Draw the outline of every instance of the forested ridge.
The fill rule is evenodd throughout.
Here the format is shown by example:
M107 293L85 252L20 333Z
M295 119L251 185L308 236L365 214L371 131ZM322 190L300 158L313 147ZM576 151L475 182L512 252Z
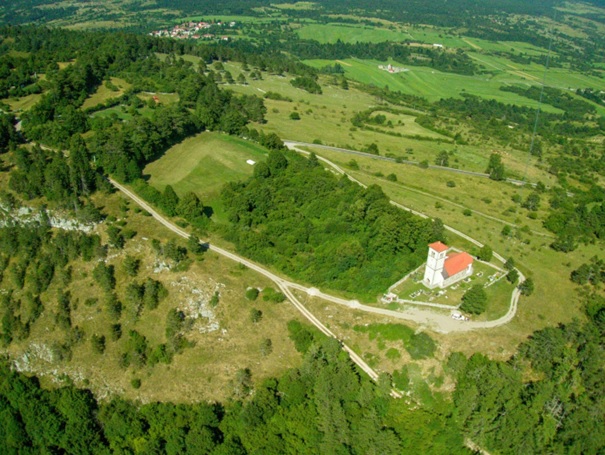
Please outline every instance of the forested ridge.
M364 189L344 176L337 177L325 170L313 154L308 160L290 152L271 151L267 163L257 163L252 179L246 182L228 184L221 194L233 225L228 234L242 253L264 263L274 265L288 275L316 284L357 294L370 295L378 293L407 272L418 266L424 259L426 245L433 240L443 239L442 226L393 207L379 186L374 185Z
M86 390L79 390L71 386L50 390L41 389L37 380L11 371L5 360L0 363L0 445L5 453L15 453L48 451L70 453L106 453L125 452L177 454L182 453L217 454L276 453L342 453L361 454L432 453L464 454L470 452L463 447L463 439L445 406L441 411L411 410L405 402L392 399L388 380L375 384L360 374L334 339L317 340L311 344L304 345L305 359L301 368L287 370L281 377L256 384L246 369L239 370L233 383L234 400L224 403L208 403L188 404L154 403L142 404L115 398L107 402L99 402Z
M366 0L356 0L345 5L336 0L320 0L315 2L321 9L308 9L292 10L291 13L299 17L319 17L321 12L348 14L352 9L361 10L380 18L448 26L456 26L469 24L469 18L480 17L505 12L512 14L542 15L551 12L553 7L561 2L553 0L532 4L519 0L500 0L487 4L465 0L442 2L438 7L430 6L420 0L407 0L403 3L395 0L382 0L378 2L370 2ZM211 1L178 0L174 1L159 0L145 4L138 2L124 2L122 8L129 12L142 12L159 9L178 10L182 15L201 14L245 14L252 15L263 14L263 9L272 6L272 2L265 0L244 1L240 0L229 0L218 3ZM48 4L48 0L33 0L26 3L18 1L4 7L4 21L10 23L23 23L68 17L78 10L73 6L65 6L60 8L46 9L35 8ZM107 10L108 16L113 11Z

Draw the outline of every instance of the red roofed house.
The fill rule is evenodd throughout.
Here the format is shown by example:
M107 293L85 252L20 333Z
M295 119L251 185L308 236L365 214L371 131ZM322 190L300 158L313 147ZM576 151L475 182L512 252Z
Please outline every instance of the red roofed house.
M431 289L437 287L444 288L473 274L473 258L467 252L452 252L448 255L449 247L441 242L430 243L424 277L424 284Z

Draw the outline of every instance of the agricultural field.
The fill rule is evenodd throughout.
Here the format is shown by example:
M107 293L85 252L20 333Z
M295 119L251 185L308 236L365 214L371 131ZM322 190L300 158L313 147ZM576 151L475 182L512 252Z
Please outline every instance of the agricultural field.
M541 65L533 64L526 68L501 58L469 53L470 56L492 73L469 76L442 72L428 67L406 66L407 71L393 74L378 68L379 65L401 65L394 61L383 62L357 59L348 59L341 61L315 60L306 60L307 64L319 68L337 63L341 64L347 77L362 83L384 87L404 93L423 97L433 102L443 98L460 98L462 94L466 93L508 104L512 104L534 108L538 108L538 102L513 93L500 91L500 87L511 84L526 85L540 85L545 70ZM550 69L547 78L547 85L567 90L588 87L596 87L601 79L561 69ZM543 103L541 109L546 112L561 113L561 110ZM568 84L564 87L560 85L564 80Z

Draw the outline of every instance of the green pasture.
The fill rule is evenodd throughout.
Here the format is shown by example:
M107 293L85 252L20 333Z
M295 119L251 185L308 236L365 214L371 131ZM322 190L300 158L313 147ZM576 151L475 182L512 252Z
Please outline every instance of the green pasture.
M545 67L537 63L532 63L528 65L524 65L512 62L504 57L492 55L487 55L482 53L468 52L469 56L474 59L476 63L488 70L494 72L494 78L506 83L516 83L523 81L533 84L541 83L544 77L544 73ZM565 68L552 67L547 70L545 79L546 85L564 89L590 88L599 89L603 88L603 79L590 75Z
M395 114L391 112L376 110L371 116L382 115L386 117L386 123L391 122L392 127L386 125L371 125L384 131L398 133L408 136L420 136L439 140L448 141L451 139L436 132L427 129L415 122L416 117L411 115L401 114Z
M405 65L409 71L394 74L380 69L377 66L391 63L398 67L402 65L393 61L381 62L371 60L347 59L341 63L348 77L361 83L383 87L388 86L391 90L423 97L433 102L443 98L460 97L462 93L468 93L488 99L493 99L505 103L537 108L538 102L513 93L505 92L498 89L506 83L522 83L527 81L520 76L503 72L504 77L493 77L489 75L476 75L470 76L451 73L445 73L428 67ZM321 67L334 64L336 61L322 60L308 60L304 62L315 67ZM543 105L542 110L550 112L562 112L551 106ZM535 79L532 83L538 83Z
M487 230L498 235L506 223L513 224L549 236L539 219L534 220L528 217L529 212L512 201L513 196L518 195L524 201L533 190L529 187L522 187L503 182L495 182L487 178L462 174L436 169L423 169L417 166L380 160L370 157L355 156L339 152L317 148L307 147L317 153L340 165L347 173L367 184L378 182L385 191L398 195L406 201L404 205L433 217L452 216L459 220L455 223L464 225L463 232L475 232L485 220L491 228ZM546 215L547 201L543 198L538 218ZM353 169L347 164L354 158L360 167L359 171ZM397 181L393 182L385 179L388 174L395 174ZM465 209L472 210L471 216L462 216ZM544 183L551 184L553 180L549 179Z
M450 33L448 29L442 29L430 26L415 25L406 27L404 29L407 35L407 39L432 45L433 44L441 44L447 48L473 48L473 44L469 43L462 37ZM476 40L480 42L484 40Z
M168 150L161 158L149 164L142 172L150 177L149 183L155 187L161 190L168 184L172 185L176 192L181 196L189 191L193 191L201 198L204 203L212 205L216 211L215 203L218 199L221 188L226 182L246 179L253 174L253 166L246 163L249 158L256 162L264 160L266 156L266 150L255 144L236 137L218 133L205 132L187 139Z
M474 38L464 37L463 41L471 47L470 51L475 51L512 53L517 54L521 53L531 56L547 55L548 50L525 42L505 41L491 41ZM551 56L555 56L556 52L551 49Z
M289 10L287 9L294 10L311 10L318 9L318 5L315 2L301 1L300 2L290 3L285 3L287 2L276 4L272 4L272 7L280 9Z
M147 101L155 96L158 98L159 103L166 104L171 104L179 102L179 95L176 93L165 93L145 92L141 92L136 95L144 101Z
M321 43L333 43L339 40L346 43L365 42L370 42L374 43L387 41L402 42L409 38L406 33L363 25L351 24L307 24L298 29L297 33L301 39L315 40Z
M127 89L131 87L131 84L120 78L112 77L111 80L112 84L116 86L119 89L117 91L113 91L106 87L104 83L99 86L96 92L89 96L84 102L81 108L84 109L95 106L104 102L111 98L116 98L121 96Z

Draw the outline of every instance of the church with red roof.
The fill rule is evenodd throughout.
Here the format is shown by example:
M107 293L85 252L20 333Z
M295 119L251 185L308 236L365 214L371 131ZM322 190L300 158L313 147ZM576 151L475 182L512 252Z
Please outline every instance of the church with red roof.
M423 283L431 289L437 287L444 288L473 274L473 257L465 252L460 252L450 251L450 247L439 241L428 245L429 248Z

